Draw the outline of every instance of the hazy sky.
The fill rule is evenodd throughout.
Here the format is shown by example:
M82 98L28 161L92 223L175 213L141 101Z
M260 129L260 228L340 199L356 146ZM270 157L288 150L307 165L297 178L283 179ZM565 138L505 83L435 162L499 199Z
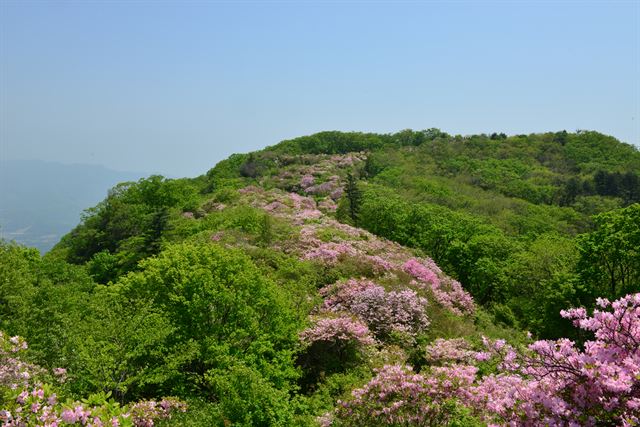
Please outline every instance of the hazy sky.
M436 127L454 134L502 131L510 134L559 130L591 129L611 134L624 141L640 146L640 1L566 2L547 1L509 2L342 2L86 1L0 1L0 157L103 164L114 169L157 172L175 176L197 176L231 153L252 151L288 138L325 130L355 130L385 132Z

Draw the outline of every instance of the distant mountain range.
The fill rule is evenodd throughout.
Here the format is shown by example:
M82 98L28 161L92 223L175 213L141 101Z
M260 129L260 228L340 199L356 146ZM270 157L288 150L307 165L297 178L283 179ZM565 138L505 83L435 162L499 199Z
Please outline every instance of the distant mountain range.
M79 222L82 211L95 205L105 197L109 189L119 182L137 180L147 174L142 173L115 171L99 165L77 164L65 164L32 160L9 160L0 162L0 237L6 240L14 240L25 245L38 248L42 253L46 252Z

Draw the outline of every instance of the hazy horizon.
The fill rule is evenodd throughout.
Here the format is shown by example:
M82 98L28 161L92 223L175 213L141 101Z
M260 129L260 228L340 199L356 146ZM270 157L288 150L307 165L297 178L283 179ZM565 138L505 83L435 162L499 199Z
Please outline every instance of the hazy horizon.
M325 130L350 130L382 133L436 127L453 134L504 132L508 134L585 129L609 134L623 141L640 147L640 2L405 2L399 3L179 2L29 2L3 1L0 7L0 159L32 159L65 163L97 164L118 171L151 171L173 177L198 176L232 153L253 151L286 139Z
M106 197L110 188L123 181L136 181L148 174L138 172L116 171L99 165L77 164L67 164L49 161L31 160L12 160L0 159L0 239L12 240L37 248L43 253L47 251L67 233L80 222L83 211L94 206Z

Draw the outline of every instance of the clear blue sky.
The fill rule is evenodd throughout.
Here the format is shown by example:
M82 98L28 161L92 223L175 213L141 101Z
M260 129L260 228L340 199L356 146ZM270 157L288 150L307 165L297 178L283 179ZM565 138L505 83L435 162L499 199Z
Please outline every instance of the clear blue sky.
M252 151L288 138L325 130L355 130L385 132L436 127L454 134L502 131L510 134L560 130L593 129L640 146L640 1L416 2L331 2L93 1L73 2L0 0L1 157L103 164L114 169L159 172L174 176L197 176L231 153Z

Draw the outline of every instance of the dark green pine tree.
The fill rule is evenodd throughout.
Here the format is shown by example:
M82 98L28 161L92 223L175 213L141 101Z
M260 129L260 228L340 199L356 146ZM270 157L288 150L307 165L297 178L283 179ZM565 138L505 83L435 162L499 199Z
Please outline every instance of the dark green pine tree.
M166 207L159 208L152 214L148 230L144 237L144 247L143 251L150 255L156 255L162 250L162 239L163 233L169 229L169 209Z
M348 204L348 212L350 217L354 224L354 225L358 225L358 218L361 206L362 200L362 193L358 187L357 180L352 173L348 173L347 178L347 182L345 188L345 193L347 198Z

